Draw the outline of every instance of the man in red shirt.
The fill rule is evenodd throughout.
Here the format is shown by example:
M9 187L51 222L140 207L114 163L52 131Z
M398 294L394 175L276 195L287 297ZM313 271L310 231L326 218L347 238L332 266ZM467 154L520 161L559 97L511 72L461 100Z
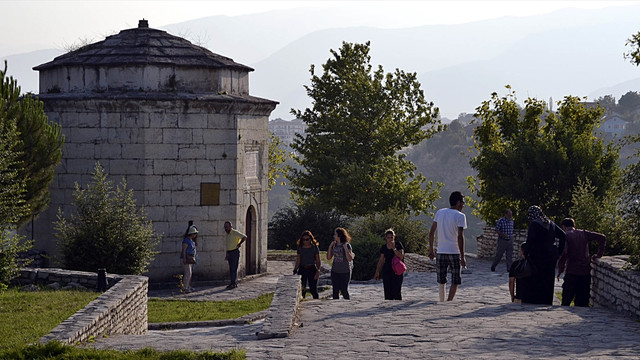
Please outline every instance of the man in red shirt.
M584 307L588 306L590 294L591 276L590 277L591 265L591 260L602 256L605 250L606 238L603 234L579 229L575 229L575 221L570 218L566 218L562 221L561 225L566 234L566 245L562 254L558 262L558 279L565 269L566 264L566 272L564 277L562 297L562 306L569 306L575 297L574 305ZM597 254L591 257L589 251L589 243L595 240L599 245L599 249Z

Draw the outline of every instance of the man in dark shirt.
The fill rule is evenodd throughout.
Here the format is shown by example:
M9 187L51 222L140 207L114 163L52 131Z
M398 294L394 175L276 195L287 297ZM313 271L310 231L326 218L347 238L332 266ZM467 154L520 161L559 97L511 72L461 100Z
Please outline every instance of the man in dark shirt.
M590 294L591 276L590 277L591 263L592 259L601 257L604 253L606 241L606 237L602 234L579 229L575 229L575 221L570 218L566 218L562 221L561 225L566 234L566 245L562 254L558 262L558 279L565 269L566 264L566 272L564 277L562 299L562 306L569 306L575 297L574 305L584 307L588 306ZM599 245L598 253L590 258L589 248L589 244L593 241L597 241Z

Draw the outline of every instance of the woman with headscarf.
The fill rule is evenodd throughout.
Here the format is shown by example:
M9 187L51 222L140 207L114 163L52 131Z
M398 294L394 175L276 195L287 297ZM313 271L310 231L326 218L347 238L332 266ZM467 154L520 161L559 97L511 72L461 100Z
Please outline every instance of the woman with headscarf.
M547 218L539 207L534 205L530 207L527 214L529 225L527 236L527 252L526 256L531 262L535 266L536 270L528 282L531 285L522 301L523 303L542 304L552 305L554 293L555 267L558 259L564 248L566 237L564 231L548 218ZM556 237L559 241L556 247Z

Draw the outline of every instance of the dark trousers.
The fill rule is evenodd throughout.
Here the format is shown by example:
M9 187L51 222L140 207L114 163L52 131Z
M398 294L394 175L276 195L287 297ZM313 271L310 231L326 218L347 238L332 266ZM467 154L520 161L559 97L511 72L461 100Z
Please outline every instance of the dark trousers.
M239 249L238 249L231 251L227 251L227 259L229 264L230 278L230 284L235 285L237 285L237 272L239 263L240 253Z
M391 270L383 270L382 278L383 280L384 296L385 300L402 300L401 290L403 281L403 275L397 275Z
M574 306L587 307L589 303L591 278L590 274L584 275L565 274L564 278L562 296L562 306L569 306L574 299Z
M513 248L513 240L507 240L498 238L497 243L496 256L495 254L494 260L491 267L494 269L500 262L504 253L506 260L507 272L509 271L513 262L512 260Z
M339 299L339 293L342 293L343 299L349 300L350 298L348 291L348 286L350 281L351 273L338 273L331 271L331 277L333 292L333 299Z
M317 270L316 266L310 266L309 268L301 267L298 272L301 276L301 280L303 291L303 298L306 294L305 289L308 282L309 286L309 289L314 299L318 299L319 297L317 289L317 281L315 277Z

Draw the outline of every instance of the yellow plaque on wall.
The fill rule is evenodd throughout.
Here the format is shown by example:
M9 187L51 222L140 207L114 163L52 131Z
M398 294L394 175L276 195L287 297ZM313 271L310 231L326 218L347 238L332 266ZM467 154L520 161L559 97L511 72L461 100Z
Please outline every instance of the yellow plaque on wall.
M220 197L220 183L201 183L201 206L214 206L219 205Z

